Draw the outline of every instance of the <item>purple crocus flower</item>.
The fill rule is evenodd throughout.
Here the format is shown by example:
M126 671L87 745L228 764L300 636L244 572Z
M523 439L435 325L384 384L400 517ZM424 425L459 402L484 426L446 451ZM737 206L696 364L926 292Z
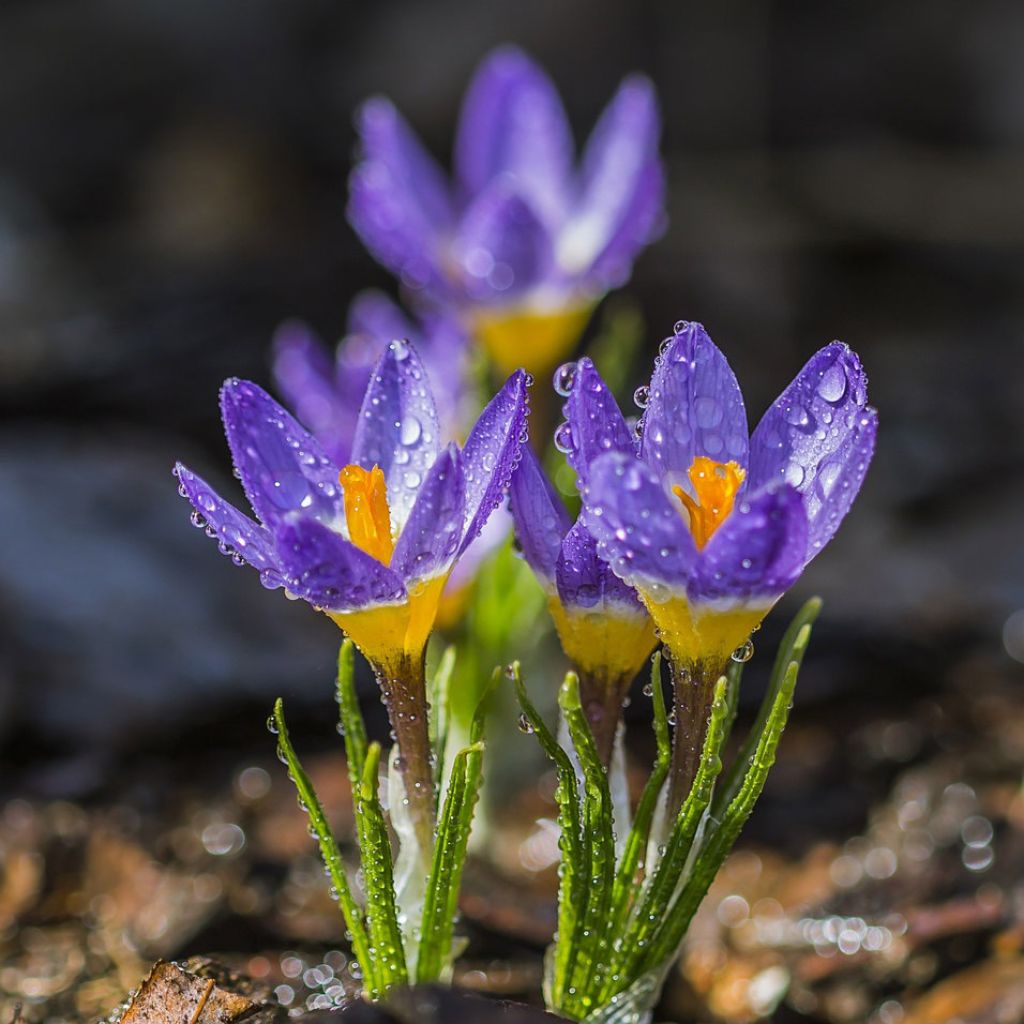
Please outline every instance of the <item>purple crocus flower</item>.
M442 448L436 408L423 364L411 344L395 340L382 353L366 391L347 464L329 457L319 442L255 383L228 379L221 392L222 417L236 472L257 520L247 517L182 464L175 468L181 492L194 507L194 520L218 540L223 552L257 569L265 586L283 588L327 614L355 643L375 668L399 745L407 790L424 852L431 848L434 799L425 699L424 652L444 585L455 564L503 498L526 438L528 375L517 370L483 411L461 449L453 442Z
M434 312L415 322L383 292L367 290L358 294L349 306L346 332L333 354L307 325L292 320L280 326L274 338L273 371L276 389L302 424L317 438L330 458L340 465L345 463L352 449L363 396L383 350L394 338L411 341L423 364L434 396L441 435L453 438L463 437L474 409L468 398L467 336L453 318Z
M633 588L618 578L607 564L598 557L596 541L581 519L573 522L532 450L527 447L511 482L510 502L521 552L545 588L549 606L563 649L579 674L582 702L601 756L606 764L610 761L620 711L630 684L656 643L652 621ZM557 387L567 400L564 408L573 432L580 436L580 445L567 443L564 427L559 441L579 475L585 476L590 459L611 449L635 456L637 444L615 400L588 357L573 365L571 372L559 371Z
M628 76L602 115L575 168L572 134L560 98L546 74L523 51L504 45L483 61L467 91L458 127L454 155L455 180L450 184L389 100L378 97L365 102L357 117L362 156L351 177L349 218L374 257L431 301L459 309L500 370L523 364L536 372L548 370L574 345L601 295L627 281L635 255L657 234L663 221L664 175L658 153L660 120L652 84L643 76Z
M696 723L684 758L690 778L699 750L712 687L735 649L742 647L772 606L834 534L858 493L874 450L878 415L867 403L867 380L857 355L837 341L816 352L749 436L742 394L727 361L700 324L681 322L663 345L650 385L638 455L617 448L593 458L582 482L583 520L597 540L598 553L621 579L635 587L649 611L671 657L676 677L677 717Z
M410 340L420 357L434 397L441 437L463 439L479 410L475 389L471 386L466 334L453 318L434 311L415 321L384 293L368 289L355 297L349 307L346 333L333 354L308 326L293 320L281 326L274 337L273 371L276 388L296 417L316 437L329 457L339 465L345 464L353 447L361 402L377 361L389 342L396 339ZM481 562L505 540L511 527L506 510L498 508L482 533L457 562L439 608L439 623L451 623L464 602L466 588L474 581Z

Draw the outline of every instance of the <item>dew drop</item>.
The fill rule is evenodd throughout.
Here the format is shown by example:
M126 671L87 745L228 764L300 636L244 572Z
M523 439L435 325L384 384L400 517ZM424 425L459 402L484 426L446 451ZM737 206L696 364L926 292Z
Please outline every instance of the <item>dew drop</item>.
M745 663L751 660L754 654L754 643L749 639L743 644L734 650L731 655L731 659L735 662L740 663Z
M569 361L558 367L553 376L553 386L556 393L563 397L569 397L575 380L577 369L577 364L573 361Z
M399 438L401 444L407 447L414 445L421 438L422 432L422 427L420 421L415 416L406 415L401 422Z
M556 430L554 436L554 443L557 450L564 454L571 453L574 449L574 444L572 428L568 421L563 421Z

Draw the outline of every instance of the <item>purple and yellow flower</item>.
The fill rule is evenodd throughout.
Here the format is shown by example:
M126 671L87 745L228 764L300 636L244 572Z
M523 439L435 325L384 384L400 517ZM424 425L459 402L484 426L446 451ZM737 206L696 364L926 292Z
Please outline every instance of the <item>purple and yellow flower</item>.
M441 437L463 439L479 411L477 388L472 385L466 334L455 320L434 310L415 321L383 292L368 290L357 295L348 309L347 332L332 353L307 325L294 321L281 325L274 338L273 372L276 388L299 421L316 437L329 457L339 465L345 464L353 447L361 402L381 354L392 339L405 339L412 344L420 358L434 398ZM453 625L463 611L480 564L507 538L511 526L506 510L498 508L481 533L458 560L442 597L437 620L441 628Z
M602 115L575 168L572 133L557 91L545 73L519 49L505 46L492 53L479 67L463 102L454 151L455 179L451 184L388 99L377 97L364 104L357 118L362 156L351 177L349 218L373 256L431 302L457 309L503 373L520 364L536 372L550 370L576 342L599 298L628 279L634 258L659 230L663 221L664 175L658 153L660 120L652 84L642 76L627 77Z
M856 353L837 341L816 352L749 435L742 394L727 361L700 324L680 323L674 336L664 342L647 394L638 454L613 449L594 458L582 483L583 520L597 540L598 553L621 579L634 587L647 607L672 660L677 679L677 707L703 721L712 685L727 665L732 652L744 645L772 606L834 534L860 489L874 450L878 415L867 403L867 380ZM678 683L685 676L696 692L683 692Z
M185 466L176 466L181 492L194 507L194 517L235 561L255 567L266 587L281 587L327 614L357 645L377 672L407 773L407 788L425 848L429 847L434 801L423 676L424 652L444 586L458 558L474 540L504 496L526 438L528 375L517 370L483 411L461 450L454 442L443 447L435 404L422 362L408 342L392 340L380 358L364 396L350 454L343 464L329 457L315 437L255 383L228 379L221 392L222 417L236 472L257 520L242 513Z
M629 687L656 644L653 623L634 590L615 575L607 563L598 558L596 541L581 519L573 522L533 451L526 447L510 486L510 502L520 550L545 589L548 604L562 647L579 675L582 702L603 761L609 763L622 705ZM575 363L570 374L560 373L562 390L567 398L565 409L580 444L561 442L573 467L584 478L589 463L596 455L612 450L634 456L637 444L611 392L588 358Z

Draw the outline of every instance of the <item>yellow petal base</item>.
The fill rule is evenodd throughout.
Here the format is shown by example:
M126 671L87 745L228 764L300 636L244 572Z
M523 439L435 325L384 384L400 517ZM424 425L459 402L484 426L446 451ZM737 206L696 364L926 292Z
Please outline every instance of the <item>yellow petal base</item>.
M641 588L640 593L654 621L661 639L673 659L681 664L702 663L725 666L731 654L746 641L770 609L771 604L758 606L741 606L726 610L718 610L710 606L692 606L685 596L676 596L660 603L653 600Z
M648 616L639 610L623 606L619 614L580 608L566 609L554 594L549 599L549 606L563 649L580 673L593 678L604 679L610 684L635 677L657 642L653 624Z
M353 612L327 612L328 616L347 634L373 666L384 668L406 659L416 659L421 656L434 625L442 592L447 581L447 574L422 582L410 592L409 600L401 604L379 605Z
M591 302L583 305L546 313L522 308L475 313L470 327L487 352L490 359L504 377L521 367L538 376L548 373L571 353L587 325L594 307Z

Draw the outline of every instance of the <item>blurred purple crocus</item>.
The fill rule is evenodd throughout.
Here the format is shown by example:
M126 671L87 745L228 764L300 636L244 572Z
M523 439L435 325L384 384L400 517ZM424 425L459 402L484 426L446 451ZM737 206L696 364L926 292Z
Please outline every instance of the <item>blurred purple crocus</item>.
M281 325L274 337L273 372L276 389L297 418L315 436L329 456L340 465L346 463L354 441L361 402L377 362L389 342L398 338L411 342L419 356L430 383L442 437L461 438L475 409L468 383L467 336L455 320L435 312L415 321L383 292L367 290L356 295L349 307L345 334L333 353L307 325L293 320Z
M861 487L876 444L877 412L867 405L867 380L856 353L837 341L815 353L749 436L742 394L726 359L699 324L680 322L674 336L664 341L647 394L638 454L614 445L591 461L582 480L583 520L596 539L599 554L622 580L634 586L650 612L672 660L676 679L677 719L692 723L687 750L677 751L684 796L699 753L713 685L733 654L742 661L751 632L837 530ZM576 436L579 419L570 422L574 444L589 442Z
M479 416L462 449L453 442L442 448L436 408L424 366L410 343L390 341L375 367L362 403L350 453L333 460L314 437L255 383L228 379L221 392L221 411L234 466L257 520L242 513L184 465L175 466L181 493L193 504L194 518L236 562L256 568L265 587L282 587L325 613L354 641L375 669L399 745L408 794L425 856L432 844L434 795L425 698L424 650L436 616L440 596L453 567L503 499L526 438L528 375L516 371Z
M652 621L633 588L616 576L607 563L598 558L596 541L581 519L573 523L533 451L527 446L510 485L510 502L518 540L523 555L543 585L562 646L579 674L581 698L601 757L606 765L610 762L620 712L629 687L656 643ZM585 477L590 460L611 449L635 455L637 444L616 401L588 357L559 372L556 387L566 399L565 412L580 445L565 445L565 429L559 441L576 471Z
M575 167L573 138L560 98L548 77L522 50L506 45L489 54L477 71L464 98L454 149L454 181L450 182L389 100L379 97L367 101L356 116L362 154L350 180L349 219L373 256L431 302L457 309L502 372L520 364L536 372L548 372L577 341L596 302L610 289L627 281L636 255L660 231L664 218L664 174L658 152L660 121L653 85L641 75L627 77L601 116Z

